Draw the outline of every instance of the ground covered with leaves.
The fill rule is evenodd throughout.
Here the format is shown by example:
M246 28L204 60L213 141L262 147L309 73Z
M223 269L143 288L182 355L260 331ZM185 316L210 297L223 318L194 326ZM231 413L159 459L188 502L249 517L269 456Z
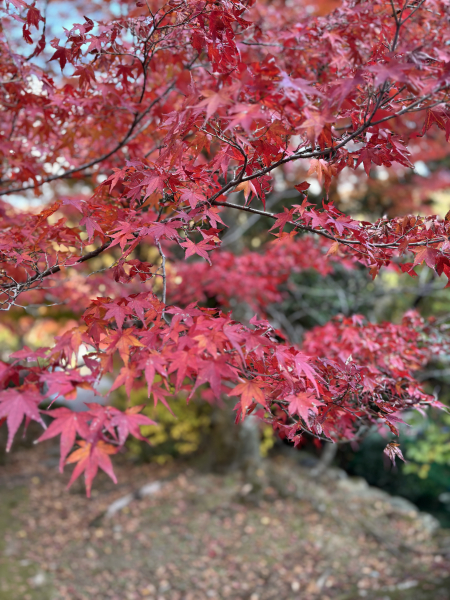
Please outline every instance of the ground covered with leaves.
M291 457L278 457L261 468L262 495L259 503L248 501L253 495L239 473L222 476L201 473L180 464L172 467L138 466L125 461L117 463L118 486L105 477L99 477L90 500L85 497L81 484L68 492L63 489L69 477L57 474L57 448L43 445L34 450L18 449L0 469L0 544L0 600L205 600L209 599L282 600L301 599L346 600L365 598L372 600L450 600L450 531L435 530L432 520L422 516L409 504L334 471L317 481ZM151 482L162 482L160 489L140 498L135 498L111 517L113 502Z

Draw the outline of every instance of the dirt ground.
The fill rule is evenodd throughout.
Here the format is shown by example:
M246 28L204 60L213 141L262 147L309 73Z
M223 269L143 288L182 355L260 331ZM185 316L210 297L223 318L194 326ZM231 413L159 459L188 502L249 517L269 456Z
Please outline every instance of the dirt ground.
M151 465L133 465L124 460L115 463L118 486L102 475L95 481L92 500L86 498L81 484L66 492L69 471L62 476L57 471L56 447L44 444L32 450L21 449L11 454L0 470L0 600L192 600L223 599L250 600L350 600L364 598L371 600L450 600L450 531L435 530L433 520L422 516L405 501L394 499L358 480L347 479L334 470L318 483L290 458L281 457L268 463L260 477L264 484L260 504L245 500L251 496L239 473L223 476L201 473L180 464L164 468ZM161 482L160 490L132 501L110 517L112 502L152 482Z

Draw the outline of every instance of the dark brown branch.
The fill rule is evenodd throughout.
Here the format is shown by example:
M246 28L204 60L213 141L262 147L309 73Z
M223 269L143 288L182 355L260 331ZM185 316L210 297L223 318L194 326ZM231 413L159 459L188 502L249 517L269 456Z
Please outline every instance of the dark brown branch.
M36 274L25 282L16 282L18 283L4 285L0 290L9 290L17 286L21 288L20 292L27 290L35 283L51 275L61 271L64 265L58 265L51 267L42 272ZM112 240L110 240L98 248L82 256L74 263L69 266L73 267L87 261L99 255L110 246Z
M335 242L338 242L347 245L362 245L362 241L340 238L336 237L324 230L315 229L292 221L287 221L297 229L320 235ZM214 201L211 203L217 206L222 206L244 211L275 219L277 218L277 215L269 212L249 207L228 202L222 202ZM443 237L432 240L425 240L421 242L412 242L407 245L409 246L419 246L439 243L447 240ZM395 248L399 246L398 242L393 242L391 243L370 243L370 247L383 248Z

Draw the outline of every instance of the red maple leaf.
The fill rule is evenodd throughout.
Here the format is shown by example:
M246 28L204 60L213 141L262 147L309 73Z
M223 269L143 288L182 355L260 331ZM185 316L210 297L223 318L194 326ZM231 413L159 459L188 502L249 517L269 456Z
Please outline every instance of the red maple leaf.
M245 381L240 383L234 388L229 392L229 395L241 396L241 403L242 411L244 414L253 402L259 403L265 407L267 406L265 396L263 390L255 383L251 381Z
M148 294L142 293L137 294L133 294L128 297L128 308L133 311L134 311L138 318L143 322L145 321L145 315L144 311L152 306L152 305L148 298ZM157 300L151 293L150 296Z
M51 423L48 428L40 437L37 441L39 442L50 439L60 434L60 471L62 473L66 457L74 445L77 433L82 437L86 437L89 433L89 429L87 425L88 414L84 413L77 413L70 409L64 407L51 410L45 412L54 419Z
M165 367L165 361L163 357L159 354L153 351L148 357L145 363L145 367L144 371L146 380L148 385L148 396L150 397L151 392L156 372L160 373L163 377L167 377L167 373Z
M286 399L289 403L289 415L298 414L308 426L309 424L309 410L317 414L319 406L323 406L324 404L318 400L315 396L307 392L301 392L287 396Z
M307 182L303 182L294 186L300 193L303 193L307 191L311 184L310 184Z
M185 255L185 259L195 254L200 256L208 261L211 266L212 264L206 249L210 250L215 247L211 246L208 240L202 240L197 244L193 242L189 239L185 239L187 240L179 245L186 248Z
M175 239L179 239L178 230L183 224L179 221L170 221L166 223L152 223L149 227L145 227L141 232L142 236L143 235L151 234L154 238L157 241L163 237L173 240Z
M406 72L411 70L412 66L411 64L407 64L401 63L396 60L391 60L390 62L383 64L379 64L368 67L368 70L376 74L374 83L375 87L384 84L386 80L390 79L396 82L402 82L407 81L407 76Z
M136 369L133 364L132 369L127 366L122 367L119 374L110 389L110 393L115 390L124 385L126 393L129 398L134 385L138 376Z
M144 179L140 185L142 186L147 185L146 189L145 196L149 196L156 190L161 192L164 190L165 182L164 178L156 174L152 174Z
M172 363L168 369L168 373L171 373L177 371L176 385L176 389L179 390L190 368L196 368L197 364L197 358L193 352L178 351L173 353L171 357L171 361Z
M95 73L92 65L88 65L84 66L77 66L73 75L75 77L79 77L79 88L87 87L93 82L95 81Z
M310 163L310 167L307 173L307 176L314 174L316 174L318 180L321 185L323 181L325 189L328 191L333 176L337 175L337 168L329 163L323 159L311 159Z
M231 103L231 99L223 91L215 92L211 90L202 90L202 94L205 98L196 105L197 108L201 108L206 107L206 116L208 120L216 111L219 107L227 105Z
M8 437L6 449L9 452L15 435L24 417L28 420L31 419L39 423L45 428L47 428L41 417L37 406L42 402L43 397L33 389L28 388L10 388L0 392L0 419L6 418L8 430Z
M78 371L74 369L75 370L44 372L40 375L40 381L46 383L48 387L46 394L54 399L63 396L67 399L75 399L77 394L77 385L81 384L84 387L90 387Z
M432 109L428 109L426 112L426 118L423 127L422 131L422 135L424 135L432 125L435 122L439 129L446 130L450 119L450 114L446 112L445 108L439 106Z
M232 371L226 363L225 359L219 358L221 359L215 361L207 360L201 362L198 372L198 376L191 393L191 397L196 388L205 383L209 383L211 389L214 395L218 399L220 399L221 387L222 378L232 375Z
M78 443L80 447L71 454L67 459L65 464L77 463L75 467L67 487L69 488L80 475L84 472L87 497L90 497L92 482L96 475L99 467L116 483L118 482L114 473L111 461L110 456L116 453L117 449L113 446L100 440L93 444L80 439Z
M89 240L92 239L95 230L102 234L103 234L103 232L101 228L95 220L89 216L85 216L81 219L80 224L81 226L84 225L86 226L86 230L88 234Z
M131 241L135 239L136 226L130 223L121 221L120 220L119 225L113 230L117 233L107 234L114 239L113 240L109 247L111 248L116 245L119 244L122 251L126 245Z
M119 445L123 446L127 438L130 434L139 440L149 442L140 432L140 426L149 425L157 425L157 423L145 415L139 414L145 405L138 405L126 409L125 412L112 408L110 410L113 414L110 424L111 427L116 427L118 432L118 439Z
M41 14L39 10L32 5L28 9L28 11L26 19L28 24L30 25L34 25L36 29L39 29L39 23L40 21L44 22L44 19Z
M314 369L310 364L310 358L299 352L295 356L294 361L298 376L301 376L303 372L307 378L312 382L316 390L319 396L319 390L317 384L317 375L314 370Z
M413 265L414 266L421 264L425 261L428 267L434 269L435 267L437 258L439 254L438 250L428 246L424 246L417 251Z
M284 213L279 213L275 215L277 218L275 223L269 231L271 231L279 227L281 232L286 224L292 220L294 212L295 212L295 208L288 209L284 207Z
M117 349L126 366L128 363L132 347L143 347L143 345L133 333L133 329L127 329L124 331L121 330L115 333L113 333L103 340L104 343L108 344L108 352L112 352Z
M301 126L302 129L306 129L307 137L313 147L317 140L328 123L332 123L335 119L332 114L326 111L312 111L305 108L305 113L307 117L303 122Z
M204 195L198 192L191 190L187 190L185 191L184 191L181 197L182 202L183 201L187 201L191 207L193 210L199 202L203 202L206 199Z
M70 56L70 49L65 48L58 45L57 44L56 49L56 50L52 56L48 61L57 60L60 62L61 72L64 68L67 61Z
M105 304L104 307L108 309L107 313L105 315L105 319L115 318L118 328L122 329L124 321L127 315L131 314L132 310L127 305L119 304L117 300L116 302L113 302Z

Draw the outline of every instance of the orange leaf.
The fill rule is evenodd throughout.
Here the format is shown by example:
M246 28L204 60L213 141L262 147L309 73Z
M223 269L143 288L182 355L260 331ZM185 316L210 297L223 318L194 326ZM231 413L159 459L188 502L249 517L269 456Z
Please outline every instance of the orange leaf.
M241 403L243 414L247 410L254 400L259 403L266 407L267 405L265 400L265 396L263 391L258 385L253 382L247 381L239 384L230 392L230 395L241 395Z

